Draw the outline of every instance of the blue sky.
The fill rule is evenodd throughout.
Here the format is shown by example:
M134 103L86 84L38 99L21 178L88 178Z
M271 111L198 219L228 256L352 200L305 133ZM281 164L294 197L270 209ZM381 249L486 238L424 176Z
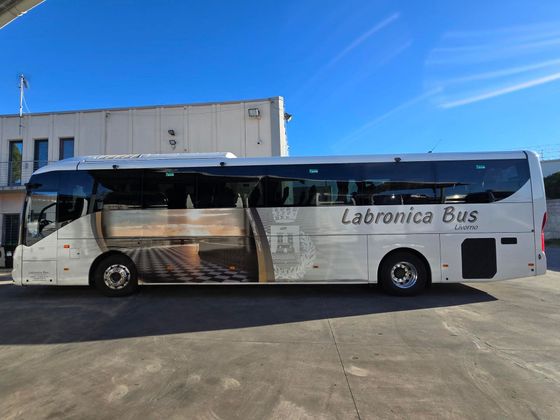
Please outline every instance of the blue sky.
M435 151L461 151L539 148L560 150L560 1L535 0L529 1L329 1L203 1L48 0L0 31L0 113L17 113L18 106L17 76L22 72L28 76L31 85L26 97L31 112L232 100L282 95L287 109L295 117L287 124L291 155L423 152L437 146Z

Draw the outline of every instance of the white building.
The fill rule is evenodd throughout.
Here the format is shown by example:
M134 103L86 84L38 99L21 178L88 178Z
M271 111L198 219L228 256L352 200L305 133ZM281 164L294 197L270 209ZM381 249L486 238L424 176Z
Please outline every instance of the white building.
M560 159L551 159L549 160L545 160L541 161L542 170L543 174L543 177L546 177L560 171Z
M231 152L241 157L272 156L284 156L289 154L285 130L285 120L289 115L284 113L283 97L273 97L264 99L214 103L90 110L29 114L20 119L18 115L0 115L0 245L9 249L15 245L19 224L19 217L25 192L25 184L34 170L50 162L72 156L106 154L196 152Z

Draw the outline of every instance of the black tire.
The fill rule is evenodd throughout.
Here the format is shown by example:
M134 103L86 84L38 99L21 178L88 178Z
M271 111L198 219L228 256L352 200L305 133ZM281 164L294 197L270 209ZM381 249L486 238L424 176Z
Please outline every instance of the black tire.
M137 271L133 262L127 257L123 255L110 255L103 259L97 266L93 274L93 282L96 288L103 294L111 297L126 296L134 293L138 289Z
M428 273L426 265L422 259L410 252L402 251L391 254L384 258L380 266L378 274L378 282L385 292L392 295L403 296L413 296L423 292L428 282Z

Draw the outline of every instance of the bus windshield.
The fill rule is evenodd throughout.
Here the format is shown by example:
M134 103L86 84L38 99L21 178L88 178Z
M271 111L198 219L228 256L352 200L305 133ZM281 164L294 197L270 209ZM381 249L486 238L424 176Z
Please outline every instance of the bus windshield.
M25 244L30 245L47 236L56 231L56 192L48 192L34 192L28 195L26 202L25 227Z
M27 186L27 194L25 202L24 227L23 241L28 246L33 244L57 231L61 227L82 216L87 214L90 202L92 185L91 177L86 173L78 172L71 177L64 177L64 173L52 172L33 176Z

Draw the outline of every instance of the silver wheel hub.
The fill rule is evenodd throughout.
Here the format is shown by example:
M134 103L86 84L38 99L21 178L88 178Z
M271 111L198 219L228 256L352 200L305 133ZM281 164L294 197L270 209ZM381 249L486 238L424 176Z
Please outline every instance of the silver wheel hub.
M415 266L407 262L403 261L395 264L391 269L390 273L393 284L399 288L404 289L412 287L416 283L418 276Z
M131 277L130 270L126 266L119 264L113 264L106 269L103 276L104 282L106 286L113 290L119 290L127 286L130 281Z

